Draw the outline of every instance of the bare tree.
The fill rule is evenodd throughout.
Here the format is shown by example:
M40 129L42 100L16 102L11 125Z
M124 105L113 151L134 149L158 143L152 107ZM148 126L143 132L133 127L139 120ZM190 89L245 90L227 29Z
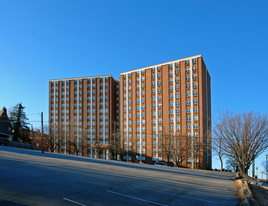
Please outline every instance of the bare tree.
M247 175L248 170L253 161L263 152L268 148L268 137L267 116L256 114L252 112L248 113L238 114L231 113L227 111L220 113L218 120L214 129L214 134L216 138L221 138L222 142L222 146L223 154L235 160L239 168L239 173L243 176Z
M237 163L233 160L235 159L229 158L226 160L226 169L231 170L234 172L237 172L238 168Z
M193 147L194 151L193 151L189 150L192 148L192 142L186 140L191 139L192 141L192 138L178 134L173 134L169 133L171 134L163 134L159 139L159 144L162 148L163 155L166 156L167 161L169 164L171 160L177 167L182 166L182 162L186 160L189 155L191 156L191 152L195 152L195 155L199 153L195 151L199 151L197 146L199 145L195 143Z
M186 160L187 156L187 148L188 150L187 140L186 136L178 135L174 135L173 137L173 141L174 143L172 144L173 148L173 150L171 154L171 158L177 167L182 166L182 162Z
M159 137L160 146L161 144L163 154L166 156L168 164L170 161L171 157L176 149L176 144L175 146L176 142L173 140L175 139L173 135L171 134L164 134Z
M221 165L221 171L223 171L223 158L224 154L223 147L223 137L220 135L216 135L213 139L212 144L212 148L214 152L218 157L220 161Z

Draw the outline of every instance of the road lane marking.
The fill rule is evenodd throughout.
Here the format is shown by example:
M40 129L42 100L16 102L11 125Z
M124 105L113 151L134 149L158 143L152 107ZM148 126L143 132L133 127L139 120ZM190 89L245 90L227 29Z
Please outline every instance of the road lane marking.
M63 198L63 200L71 202L75 204L77 204L83 206L87 206L87 205L74 201L67 198Z
M115 194L121 196L137 200L149 203L156 205L164 206L168 206L168 205L155 202L147 200L144 199L131 196L119 193L109 190L107 190L107 192Z
M153 189L137 185L131 185L134 187L146 189L157 192L165 194L167 194L183 198L196 200L201 201L209 202L211 203L215 203L223 205L229 205L231 204L216 201L210 200L206 200L198 198L193 197L189 197L181 195L179 195L177 194L164 191L158 190Z

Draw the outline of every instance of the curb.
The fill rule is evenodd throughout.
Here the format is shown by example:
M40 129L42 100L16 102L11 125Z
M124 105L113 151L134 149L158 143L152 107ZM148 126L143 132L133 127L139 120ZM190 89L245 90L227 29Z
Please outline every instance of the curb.
M252 205L253 206L258 206L258 204L256 200L254 198L252 193L250 189L247 181L242 181L242 190L245 198L244 201L245 199L245 204L248 206Z

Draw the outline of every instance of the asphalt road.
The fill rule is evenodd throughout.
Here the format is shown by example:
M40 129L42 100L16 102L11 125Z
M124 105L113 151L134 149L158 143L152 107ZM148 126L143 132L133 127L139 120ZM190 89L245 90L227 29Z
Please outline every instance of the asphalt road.
M237 190L234 181L231 180L233 174L208 171L184 169L178 168L166 168L122 162L110 160L92 159L90 158L48 153L43 154L39 151L34 151L0 146L0 205L71 205L89 205L125 205L129 206L134 205L181 205L185 206L190 205L237 205L238 201L236 194Z

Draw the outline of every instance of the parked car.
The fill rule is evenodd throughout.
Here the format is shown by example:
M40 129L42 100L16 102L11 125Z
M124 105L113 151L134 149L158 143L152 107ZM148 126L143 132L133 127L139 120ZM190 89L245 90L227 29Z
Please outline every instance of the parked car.
M4 138L0 138L0 145L7 146L9 145L9 140L8 140Z
M155 162L154 165L155 166L168 167L164 162Z

